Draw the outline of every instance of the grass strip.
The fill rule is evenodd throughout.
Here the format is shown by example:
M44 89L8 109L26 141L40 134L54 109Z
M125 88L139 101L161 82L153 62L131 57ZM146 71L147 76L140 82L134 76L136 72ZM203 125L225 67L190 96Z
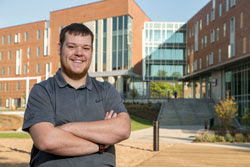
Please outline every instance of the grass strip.
M28 133L18 132L13 132L9 133L7 132L3 132L5 133L0 133L0 138L19 138L24 139L31 138L29 134Z
M131 120L131 130L134 131L143 129L147 128L152 127L152 122L138 117L131 115L130 114Z

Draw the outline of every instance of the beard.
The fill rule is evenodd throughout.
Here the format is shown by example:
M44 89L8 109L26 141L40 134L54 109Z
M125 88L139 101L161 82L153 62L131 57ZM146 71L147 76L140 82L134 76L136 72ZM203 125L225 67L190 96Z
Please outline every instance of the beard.
M70 68L66 66L62 59L63 58L59 58L61 59L60 63L61 61L61 68L64 73L70 78L74 80L79 80L86 76L88 71L89 67L84 68L84 69L83 71L79 73L73 72Z

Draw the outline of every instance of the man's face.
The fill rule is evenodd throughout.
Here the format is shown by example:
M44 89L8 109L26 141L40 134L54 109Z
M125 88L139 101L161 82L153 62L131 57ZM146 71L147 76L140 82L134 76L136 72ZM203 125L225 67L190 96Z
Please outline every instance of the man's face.
M80 35L76 35L67 33L65 35L65 40L63 44L59 44L59 51L60 59L62 67L62 72L66 74L69 78L76 79L80 79L86 76L88 70L91 63L92 57L92 49L91 36L89 35L84 36Z

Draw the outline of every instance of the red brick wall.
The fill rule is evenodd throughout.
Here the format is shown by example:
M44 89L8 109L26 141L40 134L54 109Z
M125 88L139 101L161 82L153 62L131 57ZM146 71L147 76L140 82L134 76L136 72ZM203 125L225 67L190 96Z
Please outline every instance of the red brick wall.
M206 24L206 16L208 12L211 20L211 15L212 3L211 1L194 16L188 21L187 26L187 48L190 48L191 53L191 47L195 45L194 41L194 35L189 39L189 32L198 20L199 23L201 18L203 23L202 30L199 29L199 50L189 57L187 57L187 61L191 66L194 60L198 61L197 65L198 69L197 71L205 69L211 66L213 66L230 61L234 59L245 55L250 54L249 41L250 35L250 22L247 20L250 20L250 14L249 10L250 6L250 1L242 0L237 0L236 5L232 7L229 6L229 10L230 11L226 12L226 0L216 0L215 19L214 21L209 21L208 27ZM235 46L236 44L235 51L235 56L228 59L228 48L230 37L230 19L234 16L236 20L235 23ZM206 66L206 55L209 55L212 51L214 54L214 58L213 65ZM202 49L201 48L201 39L203 36L207 35L207 47ZM210 43L210 32L213 28L215 31L215 42ZM247 52L243 55L243 38L246 37L247 45ZM243 28L240 28L240 13L243 12L244 18L244 23ZM222 51L222 61L218 63L218 51L220 48ZM216 40L216 30L217 26L220 29L219 40ZM219 16L219 3L222 3L222 16ZM223 28L225 22L226 24L226 37L223 37ZM199 58L202 58L202 69L199 68Z

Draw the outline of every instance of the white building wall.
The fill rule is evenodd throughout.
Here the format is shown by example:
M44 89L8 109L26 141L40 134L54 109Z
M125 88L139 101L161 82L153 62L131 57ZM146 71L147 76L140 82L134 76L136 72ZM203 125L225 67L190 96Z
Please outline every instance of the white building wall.
M89 72L94 72L95 70L95 21L91 21L89 22L85 22L84 25L85 25L93 32L94 36L93 47L92 60L89 70Z
M107 62L106 60L107 65L107 69L106 70L108 71L112 71L112 18L108 18L107 21L107 53L106 51L107 55L106 54L107 58Z
M103 70L103 20L98 20L98 50L97 48L98 52L98 57L97 70L98 72L102 72Z

